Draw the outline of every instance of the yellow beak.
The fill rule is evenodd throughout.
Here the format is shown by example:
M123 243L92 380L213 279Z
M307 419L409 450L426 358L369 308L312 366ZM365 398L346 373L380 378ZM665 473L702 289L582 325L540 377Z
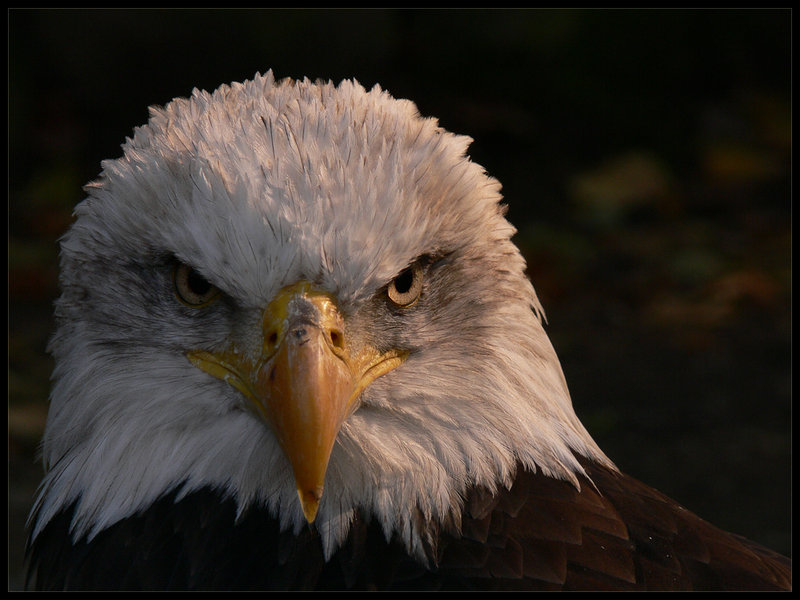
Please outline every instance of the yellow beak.
M345 324L332 296L315 288L309 282L299 282L280 291L263 312L260 348L247 352L233 348L216 353L199 350L187 352L187 357L197 367L235 387L249 400L252 407L272 428L293 469L298 494L305 517L310 524L315 519L323 493L325 475L334 444L342 424L356 407L358 395L375 379L400 365L407 354L397 350L381 353L371 347L363 347L354 353L345 332Z

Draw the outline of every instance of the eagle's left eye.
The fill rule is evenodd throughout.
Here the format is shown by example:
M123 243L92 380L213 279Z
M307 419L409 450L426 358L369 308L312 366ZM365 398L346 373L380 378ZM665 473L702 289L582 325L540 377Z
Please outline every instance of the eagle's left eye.
M396 305L404 308L409 307L417 301L421 293L422 289L423 270L418 261L403 270L389 285L387 289L387 294L390 300Z
M191 267L182 263L176 266L173 277L176 295L181 302L189 306L197 308L205 306L214 301L220 293L219 289L211 284L195 270Z

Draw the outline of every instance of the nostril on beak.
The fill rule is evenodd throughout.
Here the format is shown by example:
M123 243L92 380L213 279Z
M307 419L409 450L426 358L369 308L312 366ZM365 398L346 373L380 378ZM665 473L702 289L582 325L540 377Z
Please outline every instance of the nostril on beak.
M278 335L276 331L272 331L267 337L267 341L269 348L274 348L277 343Z
M341 332L337 329L331 328L328 333L330 341L333 346L338 349L344 349L344 337Z

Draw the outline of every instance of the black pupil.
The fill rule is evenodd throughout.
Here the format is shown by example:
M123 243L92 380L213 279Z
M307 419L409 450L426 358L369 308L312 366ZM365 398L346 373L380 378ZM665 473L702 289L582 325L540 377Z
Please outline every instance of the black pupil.
M187 277L187 284L190 290L195 294L199 296L203 296L210 291L211 287L210 283L201 276L195 271L191 270Z
M412 269L409 268L400 273L394 281L394 286L398 293L403 294L407 293L411 289L413 282L413 274Z

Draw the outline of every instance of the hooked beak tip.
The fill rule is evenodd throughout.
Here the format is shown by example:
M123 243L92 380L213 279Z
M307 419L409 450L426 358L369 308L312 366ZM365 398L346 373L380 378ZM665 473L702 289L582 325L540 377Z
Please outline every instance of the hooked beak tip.
M316 489L303 491L298 488L298 494L304 515L309 524L313 523L316 517L319 506L322 496L322 487Z

